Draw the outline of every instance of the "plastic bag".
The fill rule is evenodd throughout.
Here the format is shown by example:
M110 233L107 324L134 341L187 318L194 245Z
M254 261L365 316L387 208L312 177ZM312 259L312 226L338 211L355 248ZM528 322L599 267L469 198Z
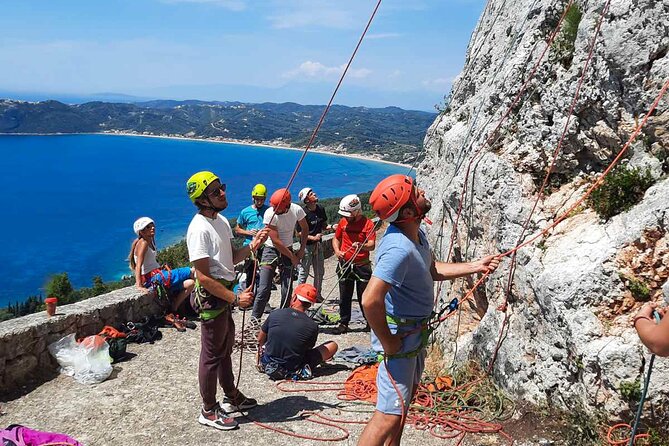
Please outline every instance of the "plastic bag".
M77 343L75 339L74 333L64 337L48 346L49 351L55 358L61 367L60 372L69 376L73 376L76 381L83 384L94 384L99 383L107 379L112 372L111 358L109 355L109 347L106 341L101 336L90 336L84 339L81 343Z

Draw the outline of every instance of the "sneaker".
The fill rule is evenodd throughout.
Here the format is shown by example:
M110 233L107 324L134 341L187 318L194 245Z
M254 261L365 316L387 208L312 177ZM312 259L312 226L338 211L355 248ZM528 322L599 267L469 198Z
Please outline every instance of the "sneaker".
M348 326L344 324L340 323L338 326L333 329L333 334L335 334L339 335L348 332Z
M313 376L312 370L309 364L305 364L301 370L299 371L299 375L300 379L304 380L308 380L312 378Z
M362 332L370 332L371 330L371 328L368 323L363 327Z
M198 422L203 425L210 426L220 430L231 430L238 427L237 421L231 417L227 417L221 408L219 402L211 410L207 411L203 408L198 419Z
M253 408L257 406L257 401L254 399L245 397L240 391L238 397L236 401L225 396L221 407L227 414L231 413L246 410Z
M265 307L264 310L264 314L268 314L272 312L272 311L276 309L277 308L272 307L268 302Z

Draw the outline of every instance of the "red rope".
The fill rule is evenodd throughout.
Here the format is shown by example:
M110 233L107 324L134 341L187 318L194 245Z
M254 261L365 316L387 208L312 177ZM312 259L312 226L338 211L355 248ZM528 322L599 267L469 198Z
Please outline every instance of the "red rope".
M378 0L376 5L347 63L344 70L341 75L327 105L322 114L297 164L285 188L284 194L282 196L280 201L281 203L293 182L303 162L321 127L339 89L345 77L370 26L381 4L382 0ZM273 219L274 215L273 213L269 221Z
M544 195L544 190L548 183L558 158L562 150L562 146L566 137L575 107L580 95L581 88L585 79L588 67L592 58L602 22L610 4L610 0L607 1L600 14L589 48L588 54L583 66L575 92L569 108L563 130L557 145L554 151L551 163L547 170L541 186L533 205L522 227L521 233L516 244L517 246L521 244L535 211ZM517 250L512 254L510 263L506 289L504 296L504 301L498 309L505 313L500 329L500 334L490 363L488 369L488 373L491 373L495 363L502 344L505 338L504 333L509 321L509 315L506 311L516 270Z
M464 198L467 191L467 185L472 166L477 158L482 152L484 147L491 144L498 138L498 131L509 116L534 77L538 68L557 35L568 10L574 0L570 0L565 8L557 24L546 43L546 45L539 58L535 63L528 77L514 98L511 104L500 119L495 127L478 149L475 152L468 165L463 182L463 189L460 198L459 205L452 231L446 261L450 259L457 231L457 227L461 213L463 208Z

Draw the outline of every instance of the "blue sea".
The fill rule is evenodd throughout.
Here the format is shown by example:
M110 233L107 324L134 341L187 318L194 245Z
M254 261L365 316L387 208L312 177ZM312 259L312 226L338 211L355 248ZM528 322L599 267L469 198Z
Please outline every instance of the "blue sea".
M229 207L222 213L229 218L236 217L241 209L251 203L250 191L257 182L264 183L270 191L285 186L301 154L296 151L228 143L112 135L60 135L56 136L0 136L0 154L4 167L0 176L0 207L3 216L0 220L0 265L3 271L0 289L0 306L43 293L44 285L52 274L67 272L74 286L90 286L92 277L99 275L105 280L115 280L130 272L126 260L133 235L132 224L139 216L149 216L156 221L158 247L164 247L183 239L195 209L185 193L185 182L192 173L201 170L212 170L227 184ZM294 197L302 187L310 186L323 198L368 191L385 175L407 172L407 168L390 164L309 152L291 189Z

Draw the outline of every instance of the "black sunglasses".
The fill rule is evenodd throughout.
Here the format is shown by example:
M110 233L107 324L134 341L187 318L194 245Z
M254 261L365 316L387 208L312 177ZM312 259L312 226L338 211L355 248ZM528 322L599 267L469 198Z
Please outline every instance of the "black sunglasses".
M226 191L226 184L222 183L220 185L213 190L207 193L207 195L211 197L219 195L221 191L224 192Z

